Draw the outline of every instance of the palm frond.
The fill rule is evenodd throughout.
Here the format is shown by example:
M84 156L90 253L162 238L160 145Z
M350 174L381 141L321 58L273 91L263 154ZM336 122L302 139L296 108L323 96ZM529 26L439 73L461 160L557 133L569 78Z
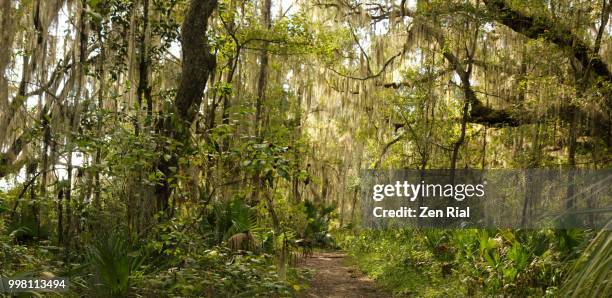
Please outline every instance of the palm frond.
M612 220L610 220L591 242L583 254L578 260L569 275L567 281L562 289L563 296L572 297L602 297L612 292L612 263L612 234L610 230L612 227Z

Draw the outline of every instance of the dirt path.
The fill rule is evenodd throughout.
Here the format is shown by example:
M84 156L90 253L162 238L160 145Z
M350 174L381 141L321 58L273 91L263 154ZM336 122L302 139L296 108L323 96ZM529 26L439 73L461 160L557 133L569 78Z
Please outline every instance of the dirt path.
M301 297L388 297L389 295L377 288L373 281L362 274L356 269L346 265L345 258L345 254L338 252L316 252L311 257L306 259L303 266L314 271L310 284L310 289Z

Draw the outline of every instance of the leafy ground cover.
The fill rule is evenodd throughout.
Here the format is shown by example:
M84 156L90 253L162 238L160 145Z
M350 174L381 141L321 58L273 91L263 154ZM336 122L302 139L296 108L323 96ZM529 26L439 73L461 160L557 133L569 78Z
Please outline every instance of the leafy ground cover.
M350 254L354 263L376 281L397 295L408 295L432 297L451 296L484 296L493 295L555 297L572 293L595 294L610 288L609 283L598 290L593 290L590 284L574 284L563 288L574 267L584 262L600 265L602 260L579 258L584 254L590 239L594 237L594 232L581 230L424 230L404 229L396 231L362 231L354 235L344 235L340 243ZM590 272L601 278L609 277L609 272L600 267L597 273ZM609 240L609 232L603 231L598 237ZM607 254L608 262L610 256L608 250Z

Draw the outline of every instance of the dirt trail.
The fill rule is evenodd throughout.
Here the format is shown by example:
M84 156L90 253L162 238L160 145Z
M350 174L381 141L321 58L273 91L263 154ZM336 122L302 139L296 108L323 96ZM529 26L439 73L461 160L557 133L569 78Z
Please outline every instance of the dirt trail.
M389 295L377 288L373 281L362 274L356 269L346 265L345 259L346 255L340 252L316 252L310 258L306 258L303 266L314 271L310 284L310 289L301 297L389 297Z

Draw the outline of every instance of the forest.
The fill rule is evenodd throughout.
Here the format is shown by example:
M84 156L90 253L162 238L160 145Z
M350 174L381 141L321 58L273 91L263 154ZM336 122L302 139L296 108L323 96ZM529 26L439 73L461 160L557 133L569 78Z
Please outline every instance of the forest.
M612 170L612 0L0 0L0 297L558 297L605 297L612 294ZM426 227L421 225L377 229L367 225L367 173L392 170L447 171L453 179L462 171L514 171L516 178L505 179L509 202L489 201L489 207L517 220L520 226ZM569 182L552 191L532 178L531 169L551 172ZM587 173L599 173L600 180L583 191L572 183ZM572 221L535 221L542 207ZM67 282L63 289L39 289L30 282L48 280ZM8 289L28 279L18 294Z

